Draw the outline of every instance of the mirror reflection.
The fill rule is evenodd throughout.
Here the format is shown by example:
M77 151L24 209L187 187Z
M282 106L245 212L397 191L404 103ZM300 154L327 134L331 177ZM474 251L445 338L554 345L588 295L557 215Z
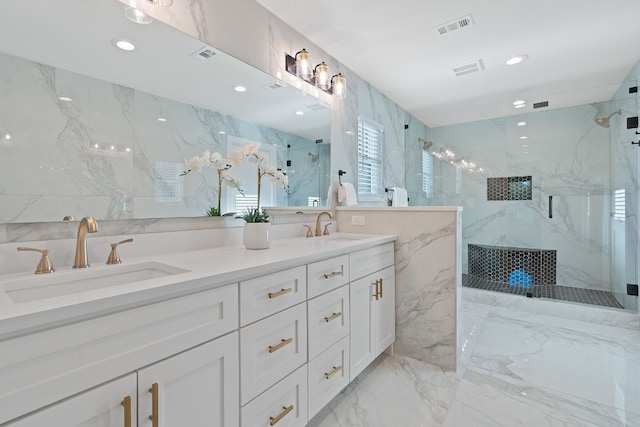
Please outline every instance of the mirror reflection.
M288 174L289 192L265 187L261 206L310 206L326 204L330 165L330 105L289 87L266 74L157 21L142 26L126 19L123 5L115 0L61 0L56 2L8 0L0 4L0 115L0 222L60 221L66 215L113 219L202 216L217 200L217 173L212 170L180 177L185 168L184 160L208 151L226 154L235 146L251 141L260 142L262 150L270 153L270 164ZM235 211L244 201L234 189L223 186L221 212ZM255 196L255 179L242 178L245 196ZM122 51L114 45L122 38L136 46L133 51ZM233 89L243 85L244 93Z

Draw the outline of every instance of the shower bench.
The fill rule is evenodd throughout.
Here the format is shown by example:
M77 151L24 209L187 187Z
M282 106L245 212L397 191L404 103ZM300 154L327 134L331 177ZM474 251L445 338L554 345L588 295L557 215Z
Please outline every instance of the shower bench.
M532 285L556 285L556 250L511 247L474 244L468 244L468 275L494 282L510 283L510 275L514 272L523 272L530 276Z

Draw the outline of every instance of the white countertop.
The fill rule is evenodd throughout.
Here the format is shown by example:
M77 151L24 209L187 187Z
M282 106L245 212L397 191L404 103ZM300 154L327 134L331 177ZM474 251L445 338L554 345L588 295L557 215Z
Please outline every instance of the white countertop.
M0 291L0 339L23 333L113 312L229 284L312 262L368 248L396 240L396 236L386 235L358 235L347 233L338 233L325 237L280 239L272 241L270 250L248 250L241 246L222 247L203 250L190 251L129 259L124 263L116 266L102 265L91 266L92 272L100 269L117 271L120 266L153 262L161 263L189 271L183 273L125 284L22 303L14 303L4 292ZM0 284L27 276L34 281L43 280L49 275L37 275L22 273L0 276ZM82 274L83 270L72 270L69 266L51 274L73 278L75 274ZM359 237L353 241L347 237Z

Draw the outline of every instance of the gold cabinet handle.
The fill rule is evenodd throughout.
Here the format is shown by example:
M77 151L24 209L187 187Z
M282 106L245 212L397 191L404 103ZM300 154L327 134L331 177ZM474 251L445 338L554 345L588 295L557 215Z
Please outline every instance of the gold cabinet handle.
M383 278L379 279L379 285L380 283L379 291L379 295L381 299L383 296L383 279L381 279Z
M325 279L330 279L338 276L342 276L343 275L342 271L337 271L327 274L325 274L323 275Z
M130 396L126 396L121 403L121 404L124 408L124 427L130 427L132 426L131 419L132 413L131 402L131 398Z
M148 417L152 422L152 427L158 427L159 425L158 408L159 410L159 387L158 383L154 383L149 391L152 395L152 414Z
M293 290L292 288L288 288L284 289L284 288L280 290L280 291L272 293L268 293L268 297L271 299L276 298L278 297L292 292Z
M379 300L379 281L377 280L371 284L375 284L376 287L375 294L373 294L376 300Z
M325 322L329 322L341 316L342 314L342 312L337 312L339 313L334 313L330 316L326 317L324 317Z
M342 370L342 366L334 366L331 372L327 373L324 373L325 379L329 380L329 379Z
M270 426L274 426L276 424L294 409L294 405L289 405L291 406L285 407L283 405L282 411L275 417L270 417Z
M290 338L286 339L282 339L280 343L274 346L270 346L268 347L269 351L269 353L273 353L273 352L277 351L287 345L293 342L293 338Z

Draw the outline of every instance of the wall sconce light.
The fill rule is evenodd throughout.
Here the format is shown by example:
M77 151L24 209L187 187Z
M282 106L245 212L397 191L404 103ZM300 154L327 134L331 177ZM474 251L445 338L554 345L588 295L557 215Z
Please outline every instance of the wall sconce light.
M314 85L319 89L333 96L338 99L344 99L346 95L346 78L340 73L334 75L330 78L329 67L325 62L321 62L312 69L310 65L309 52L303 49L293 56L285 54L287 72L294 75L308 83Z

